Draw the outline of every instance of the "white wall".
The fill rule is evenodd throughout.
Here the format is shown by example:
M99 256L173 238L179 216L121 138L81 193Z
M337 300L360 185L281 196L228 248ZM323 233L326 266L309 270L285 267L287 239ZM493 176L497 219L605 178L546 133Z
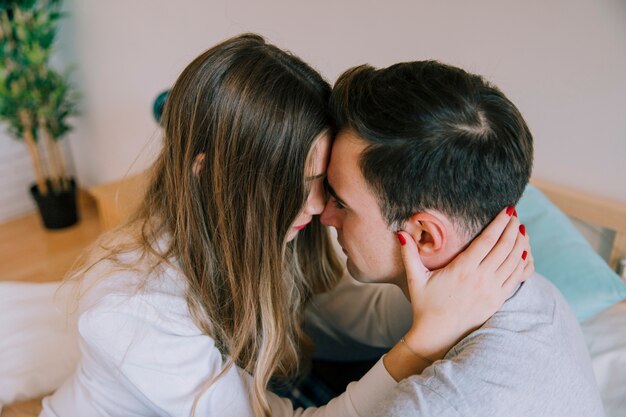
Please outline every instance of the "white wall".
M30 195L28 190L31 183L34 182L34 175L29 156L23 144L14 140L2 129L0 129L0 223L24 213L34 210L35 204Z
M131 0L66 0L71 15L62 32L62 61L78 63L76 77L84 96L84 111L71 140L80 180L88 186L115 179L144 168L159 145L158 131L151 115L152 101L158 92L172 84L180 71L196 55L222 39L244 31L260 32L279 46L291 50L320 70L331 82L347 67L367 62L380 67L405 60L439 59L482 74L500 86L524 113L536 140L535 176L626 201L626 3L622 0L433 1L369 1L219 0L209 1Z

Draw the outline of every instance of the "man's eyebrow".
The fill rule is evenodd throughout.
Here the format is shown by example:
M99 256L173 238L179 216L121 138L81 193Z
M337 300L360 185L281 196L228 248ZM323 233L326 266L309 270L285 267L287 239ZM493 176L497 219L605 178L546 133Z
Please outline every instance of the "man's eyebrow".
M349 207L342 198L339 197L333 188L330 184L328 180L328 178L326 178L324 182L326 190L332 195L332 197L342 205L346 207Z

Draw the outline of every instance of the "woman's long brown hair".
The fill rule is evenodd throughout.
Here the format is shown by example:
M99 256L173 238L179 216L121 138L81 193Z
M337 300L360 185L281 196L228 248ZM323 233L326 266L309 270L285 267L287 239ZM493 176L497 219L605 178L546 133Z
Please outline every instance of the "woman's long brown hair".
M190 313L197 326L214 340L227 361L225 371L234 364L249 372L253 377L251 400L256 416L270 416L266 390L272 377L292 377L297 373L299 352L304 339L301 324L303 304L313 293L329 289L338 278L340 267L333 255L326 231L317 218L291 242L286 242L286 236L310 193L306 179L311 151L316 140L329 126L327 109L330 87L315 71L296 57L267 43L260 35L244 34L228 40L201 54L181 74L169 94L162 119L164 134L163 148L151 170L151 179L142 204L127 224L102 241L97 256L92 255L83 273L101 259L115 260L122 269L133 265L120 265L119 253L138 250L151 265L147 280L164 264L178 268L187 283L186 296Z

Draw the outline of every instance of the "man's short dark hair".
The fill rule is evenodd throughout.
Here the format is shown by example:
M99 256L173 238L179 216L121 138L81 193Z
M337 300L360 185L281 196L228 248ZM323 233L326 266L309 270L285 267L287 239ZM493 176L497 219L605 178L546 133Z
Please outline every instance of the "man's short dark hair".
M412 214L429 209L435 209L451 217L467 233L474 236L488 224L503 207L517 203L529 180L532 168L533 150L532 136L520 112L503 93L480 76L468 73L461 69L434 61L421 61L398 64L379 70L367 65L352 68L339 77L331 97L331 112L337 131L350 130L369 143L360 160L360 167L366 181L376 194L384 216L391 227L397 230Z

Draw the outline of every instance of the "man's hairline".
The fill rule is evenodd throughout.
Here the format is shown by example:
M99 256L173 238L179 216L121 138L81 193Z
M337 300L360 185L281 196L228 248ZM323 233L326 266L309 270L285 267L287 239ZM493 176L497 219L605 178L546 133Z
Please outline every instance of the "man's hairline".
M450 215L436 208L426 208L422 210L411 210L411 215L404 219L390 223L384 209L385 197L384 193L378 190L376 186L370 182L364 172L363 155L373 146L377 145L377 143L360 134L357 129L351 126L347 126L338 130L336 136L343 134L350 134L346 139L356 143L362 143L366 146L360 151L357 162L362 177L365 183L374 196L375 200L389 230L395 232L401 231L409 220L415 215L421 213L437 214L446 218L452 226L459 237L465 240L469 243L475 239L480 233L469 229L465 224L466 222L456 216ZM332 195L345 205L344 201L338 198L336 194L331 192ZM329 187L334 192L332 188L329 182Z

